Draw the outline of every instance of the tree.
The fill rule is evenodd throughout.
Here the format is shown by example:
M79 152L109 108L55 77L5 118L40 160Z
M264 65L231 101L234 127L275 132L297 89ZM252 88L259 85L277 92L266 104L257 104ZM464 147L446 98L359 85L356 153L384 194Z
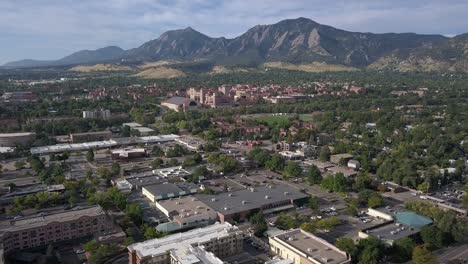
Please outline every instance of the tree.
M15 166L16 170L20 170L24 168L26 164L24 161L20 160L21 161L16 161L14 164L14 168Z
M265 165L266 168L272 171L282 171L285 165L285 161L283 157L282 156L278 154L273 154L275 155L272 155L271 159L266 162Z
M112 165L111 170L111 174L112 176L116 176L120 175L120 171L121 169L120 165L116 162L113 162Z
M155 159L151 162L151 166L153 169L157 169L161 167L164 163L164 162L161 158L157 158Z
M302 169L297 162L292 161L288 161L286 166L284 167L283 174L284 178L288 179L293 178L295 178L301 176L302 170Z
M415 264L437 264L438 262L436 257L424 246L417 246L419 247L415 247L412 254L412 263Z
M143 216L143 211L140 205L138 204L130 203L126 205L125 212L125 213L132 221L136 223L136 224L141 223Z
M304 223L300 225L300 228L305 231L310 233L314 233L316 232L316 228L314 224L312 223Z
M268 228L266 221L262 212L257 212L251 216L249 220L250 222L253 226L254 234L257 236L262 236L263 234Z
M312 165L309 170L307 176L307 183L310 185L316 184L320 184L322 180L322 176L320 171L318 167L314 165Z
M198 178L207 176L208 174L208 168L207 170L206 166L200 166L196 168L193 172L193 176Z
M319 159L322 161L329 161L331 154L330 150L328 146L324 146L320 148L319 153Z
M93 149L89 149L86 154L86 160L89 162L93 162L94 160L94 153Z
M320 204L319 198L315 196L311 196L308 201L307 206L312 209L315 210L319 208Z
M336 246L340 249L348 253L352 258L356 258L357 252L358 254L358 249L352 238L344 237L340 237L342 238L338 238L336 242Z
M381 206L383 202L383 198L379 195L376 193L375 193L369 197L368 200L368 207L373 208Z
M414 241L411 238L408 237L397 240L394 247L396 252L396 258L399 262L403 262L408 260L411 258L413 250L416 245Z

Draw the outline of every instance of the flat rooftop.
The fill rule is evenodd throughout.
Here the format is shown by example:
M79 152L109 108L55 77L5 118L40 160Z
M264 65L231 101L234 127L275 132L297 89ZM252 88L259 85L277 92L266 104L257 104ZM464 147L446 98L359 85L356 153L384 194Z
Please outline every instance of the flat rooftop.
M164 184L159 184L151 185L143 187L145 190L155 197L156 200L164 199L192 194L197 192L198 190L197 186L193 184L188 184L190 183L185 184L163 183Z
M266 205L286 201L292 201L308 197L308 195L303 193L298 190L283 184L273 185L254 187L226 193L222 193L217 195L209 195L197 194L196 197L215 210L225 215L260 208Z
M217 219L217 214L214 210L209 207L204 203L195 197L191 196L185 196L168 200L158 201L159 206L163 208L168 212L169 216L176 220L182 218L188 218L193 216L204 215L211 215L213 219Z
M192 263L190 260L194 257L198 260L198 257L192 255L188 250L191 245L196 245L207 242L213 239L218 239L228 237L235 232L240 232L236 226L233 226L228 223L215 223L215 224L202 228L194 229L186 232L170 235L163 238L159 238L133 244L127 247L130 252L136 252L140 259L150 256L154 256L165 255L170 251L174 254L181 257L186 256L187 260Z
M21 218L13 220L6 220L0 222L0 235L1 235L7 232L13 232L31 228L44 226L49 224L53 222L66 222L76 220L81 217L85 217L105 215L104 210L99 206L92 206L94 207L80 208L48 214L43 213L35 216Z
M2 138L9 137L15 137L28 136L35 135L35 133L31 132L19 132L17 133L0 133L0 137L4 137Z
M384 241L394 241L410 236L419 232L421 228L412 228L406 225L398 223L392 223L385 225L375 228L366 230L368 231L362 231L372 236Z
M336 264L346 262L349 258L346 252L340 250L333 245L322 239L300 229L296 229L287 231L272 238L274 240L278 240L285 244L308 256L306 257L312 259L319 263Z

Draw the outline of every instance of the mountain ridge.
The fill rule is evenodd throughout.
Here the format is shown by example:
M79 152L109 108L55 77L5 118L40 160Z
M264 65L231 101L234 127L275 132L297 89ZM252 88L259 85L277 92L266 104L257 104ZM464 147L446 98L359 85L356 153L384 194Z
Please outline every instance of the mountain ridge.
M451 70L468 72L466 53L468 45L468 33L449 38L441 35L424 35L413 33L373 33L351 32L318 23L308 18L301 17L294 19L286 19L270 25L258 25L249 29L244 33L234 38L216 37L210 37L190 27L166 31L157 38L146 42L138 47L124 51L117 47L113 47L113 52L85 51L80 51L56 61L37 61L26 60L8 63L4 66L15 67L27 65L60 65L111 61L118 62L139 62L165 60L175 60L188 61L200 59L207 59L221 65L257 65L267 62L280 61L297 64L318 62L356 68L389 69L399 70L398 64L418 65L419 61L423 61L427 64L438 64L437 71ZM422 67L423 70L433 69L430 67ZM418 70L418 67L409 67L413 70ZM449 57L454 54L461 57Z

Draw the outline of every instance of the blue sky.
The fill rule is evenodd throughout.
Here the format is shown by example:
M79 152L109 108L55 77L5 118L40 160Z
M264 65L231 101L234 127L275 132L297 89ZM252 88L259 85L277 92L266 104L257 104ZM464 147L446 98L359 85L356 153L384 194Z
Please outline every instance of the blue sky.
M320 23L351 31L373 32L377 33L388 32L414 32L418 33L452 35L468 32L468 0L274 0L86 0L0 0L0 64L13 60L28 58L37 59L58 59L80 49L95 49L110 45L116 45L125 49L137 47L147 41L156 38L166 30L191 27L207 35L214 37L234 37L259 24L271 24L287 18L307 17Z

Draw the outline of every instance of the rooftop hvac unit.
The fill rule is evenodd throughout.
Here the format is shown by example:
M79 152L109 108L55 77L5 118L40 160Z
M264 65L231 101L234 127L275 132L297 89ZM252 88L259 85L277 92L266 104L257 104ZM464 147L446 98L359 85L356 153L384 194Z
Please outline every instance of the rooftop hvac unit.
M227 211L228 209L228 207L224 207L224 210Z
M243 199L242 204L246 204L246 201L244 200Z
M286 191L285 193L284 191L284 195L289 195L289 192Z
M212 198L211 201L214 202L216 201L216 198Z
M232 193L229 193L228 196L231 197L232 197Z
M288 241L294 241L294 236L293 238L292 236L288 238Z
M267 195L265 195L265 199L269 199L269 196Z

